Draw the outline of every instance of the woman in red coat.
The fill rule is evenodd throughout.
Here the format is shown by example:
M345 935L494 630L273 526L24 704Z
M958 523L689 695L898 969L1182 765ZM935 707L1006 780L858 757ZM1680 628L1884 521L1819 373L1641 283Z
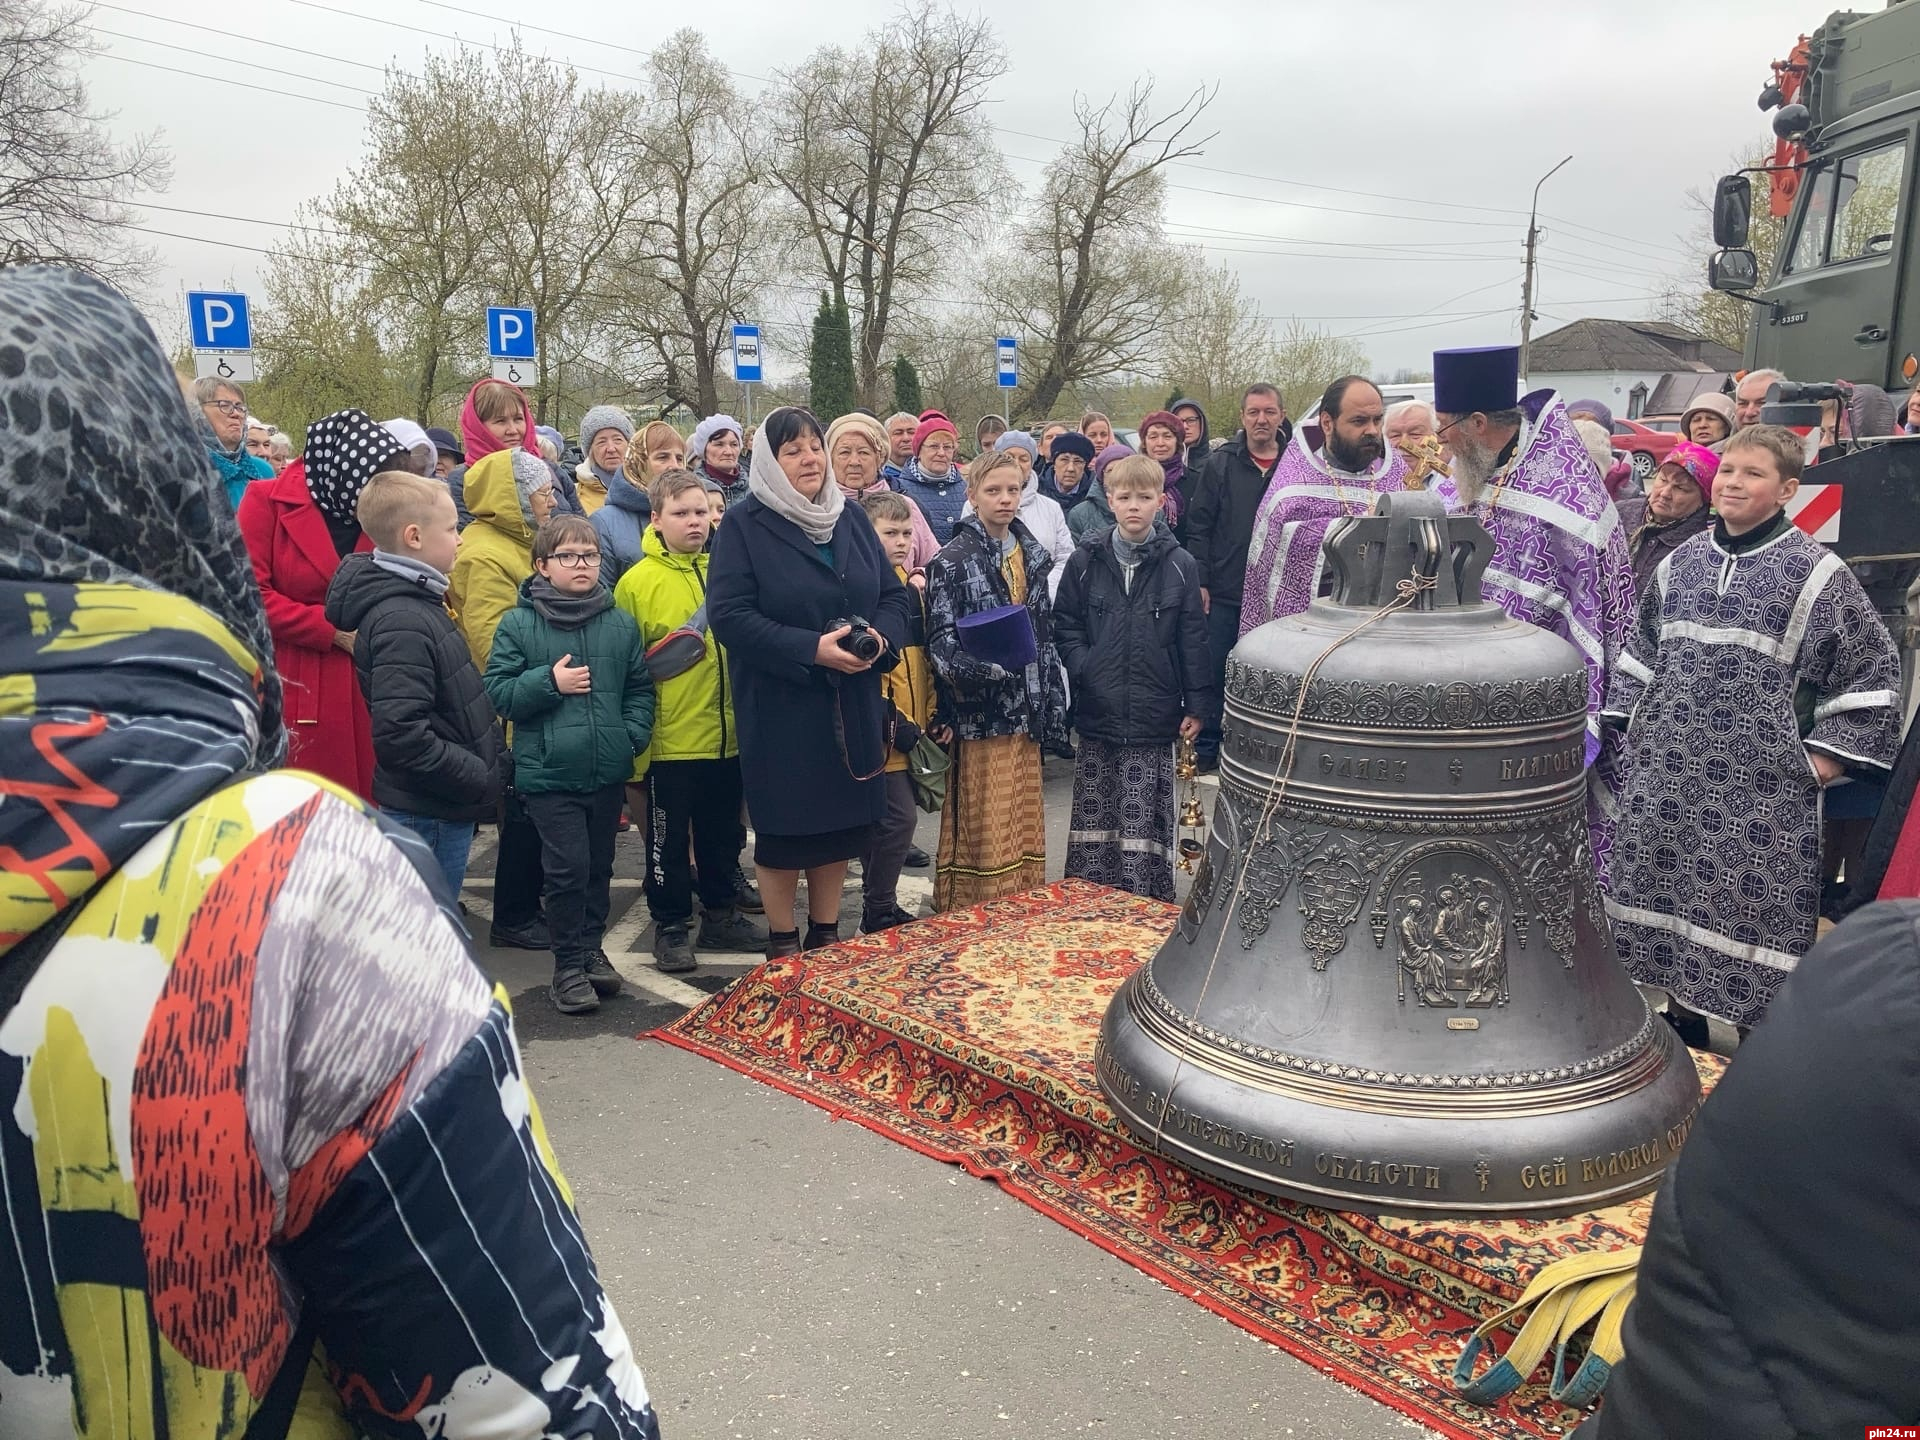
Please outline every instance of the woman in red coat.
M369 799L374 764L368 712L357 683L352 654L354 635L336 630L324 616L326 591L343 556L371 546L358 525L356 506L367 481L382 469L408 469L408 457L391 434L357 408L326 416L308 428L306 452L275 477L248 485L238 511L238 521L264 603L286 696L285 715L289 744L287 765L323 776L364 799Z

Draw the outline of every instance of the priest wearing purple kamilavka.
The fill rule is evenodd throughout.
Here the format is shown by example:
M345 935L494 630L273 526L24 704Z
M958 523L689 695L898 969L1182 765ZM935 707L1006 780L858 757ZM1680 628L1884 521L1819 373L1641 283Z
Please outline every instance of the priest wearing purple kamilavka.
M1580 652L1588 672L1589 827L1601 883L1605 886L1622 778L1617 734L1598 723L1609 679L1635 617L1635 596L1629 552L1617 513L1558 394L1547 389L1519 396L1519 350L1511 345L1435 351L1434 405L1450 462L1451 486L1457 510L1480 520L1495 540L1494 557L1482 581L1482 594L1514 617L1560 635Z

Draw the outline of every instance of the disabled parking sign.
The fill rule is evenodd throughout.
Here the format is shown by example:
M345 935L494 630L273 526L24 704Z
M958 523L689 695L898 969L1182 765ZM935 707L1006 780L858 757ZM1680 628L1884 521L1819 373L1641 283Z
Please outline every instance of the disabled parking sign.
M250 382L256 378L251 339L250 311L247 297L241 292L194 292L187 293L187 303L191 346L195 353L196 377Z

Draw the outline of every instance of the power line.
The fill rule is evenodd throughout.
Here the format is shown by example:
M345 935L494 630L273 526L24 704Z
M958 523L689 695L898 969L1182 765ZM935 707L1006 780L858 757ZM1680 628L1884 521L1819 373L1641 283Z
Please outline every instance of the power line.
M1516 209L1427 200L1415 197L1361 191L1201 164L1191 161L1172 162L1174 167L1261 181L1267 183L1364 198L1374 198L1394 202L1456 209L1490 214L1523 215L1527 213ZM1057 138L995 126L1003 133L1063 145L1072 143ZM437 4L437 0L423 0L423 3Z
M156 210L192 216L285 229L352 239L350 232L300 222L284 222L161 204L143 200L135 203L134 208L144 210Z
M504 54L514 53L514 47L502 46L485 41L465 40L457 35L432 30L383 17L371 16L318 3L318 0L288 0L291 4L369 23L377 23L431 37L444 39ZM568 66L573 70L636 83L640 78L628 73L610 71L569 61Z
M211 26L169 17L110 3L105 0L90 0L91 8L111 10L141 18L198 30L230 39L234 39L309 57L384 73L385 67L361 61L334 56Z
M110 51L103 51L99 57L188 77L210 83L222 83L281 97L299 99L365 114L364 107L352 104L249 83L228 77L211 76L196 72L142 60Z
M515 19L488 14L441 0L418 0L423 4L508 26L514 29L526 29L604 48L617 50L651 59L651 52L609 40L575 34ZM765 84L775 83L770 78L723 67L727 74Z
M149 38L106 29L96 26L89 26L94 34L164 48L204 59L208 58L203 49L178 45ZM310 83L318 83L368 96L377 96L380 92L360 86L351 85L310 75L301 75L300 79ZM110 55L116 52L106 51Z

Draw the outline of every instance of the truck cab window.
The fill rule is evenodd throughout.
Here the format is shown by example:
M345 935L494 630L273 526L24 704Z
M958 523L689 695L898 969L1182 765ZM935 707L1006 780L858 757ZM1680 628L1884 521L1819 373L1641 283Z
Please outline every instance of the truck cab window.
M1838 165L1837 201L1828 263L1834 263L1888 253L1891 248L1902 183L1906 148L1903 142L1843 158Z
M1807 177L1799 221L1784 273L1799 274L1823 267L1890 253L1904 174L1906 143L1901 141L1824 161Z

